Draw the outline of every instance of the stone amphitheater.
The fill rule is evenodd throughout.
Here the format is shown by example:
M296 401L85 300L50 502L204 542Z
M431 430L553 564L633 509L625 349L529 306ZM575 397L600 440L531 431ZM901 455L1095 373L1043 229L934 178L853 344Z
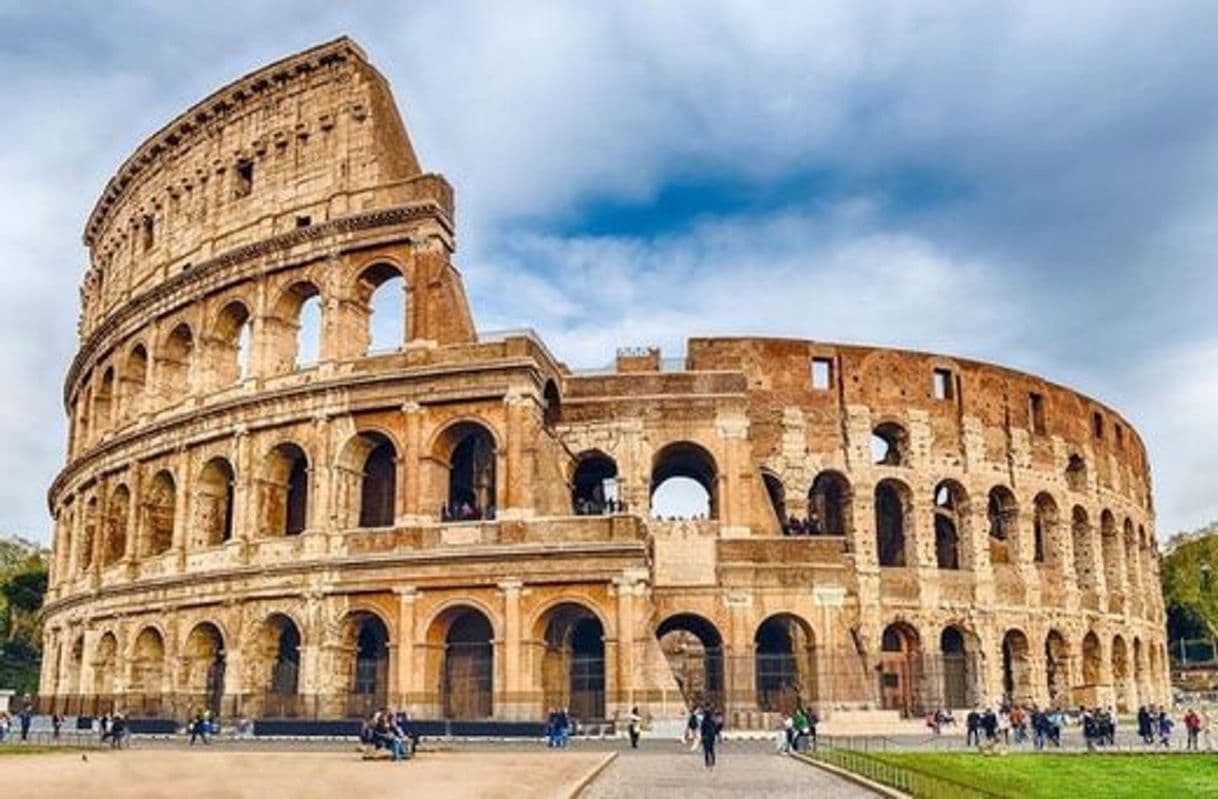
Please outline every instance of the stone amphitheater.
M562 704L584 720L614 719L635 704L653 718L680 718L692 702L718 704L739 727L766 725L799 700L833 712L905 714L1010 700L1051 704L1102 703L1127 708L1170 700L1149 463L1137 431L1111 407L1030 374L949 356L844 344L769 338L693 338L677 363L652 348L621 349L613 366L595 372L569 369L532 332L478 333L456 265L453 187L420 166L386 80L345 37L275 62L216 91L145 140L106 185L84 228L90 263L82 285L79 346L63 388L70 429L66 465L48 492L55 533L39 705L83 715L117 708L139 717L178 717L204 705L227 717L346 719L388 703L421 719L528 720Z

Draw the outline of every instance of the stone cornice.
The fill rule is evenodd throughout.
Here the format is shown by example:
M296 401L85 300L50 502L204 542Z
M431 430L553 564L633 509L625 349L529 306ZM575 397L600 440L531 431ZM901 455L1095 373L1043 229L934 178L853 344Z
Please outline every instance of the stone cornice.
M326 66L351 60L371 68L364 53L354 41L345 36L276 61L254 71L214 92L187 110L144 141L122 165L108 182L89 216L83 235L85 245L91 247L105 222L109 210L123 198L128 188L132 186L141 172L167 152L192 139L204 125L213 119L228 114L261 95L269 88L283 85Z
M77 352L65 378L63 397L65 406L69 405L73 388L86 365L99 349L102 342L133 317L140 316L150 307L175 293L214 277L235 264L283 251L310 241L319 241L330 236L404 224L422 219L433 219L439 222L450 236L454 234L454 226L445 209L435 201L425 201L339 217L321 224L295 229L229 250L190 269L170 277L116 309L92 331Z

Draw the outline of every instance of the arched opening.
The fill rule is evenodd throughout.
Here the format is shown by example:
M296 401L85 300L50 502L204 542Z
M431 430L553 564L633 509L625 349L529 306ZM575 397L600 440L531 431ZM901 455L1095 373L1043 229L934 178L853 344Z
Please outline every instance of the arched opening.
M992 563L1008 563L1013 560L1014 542L1018 527L1018 504L1012 491L1004 486L995 486L988 492L987 515L989 526L989 550Z
M1068 459L1065 475L1068 488L1073 492L1086 492L1088 480L1086 462L1079 454L1071 454Z
M397 452L392 442L384 435L377 433L368 433L361 436L370 446L363 462L360 496L359 526L363 528L392 527L395 522Z
M543 691L544 708L568 708L573 716L584 721L605 719L605 684L604 629L598 617L587 608L576 603L562 603L546 613L540 635L544 645L541 661L541 683Z
M722 641L719 631L709 620L695 614L682 613L665 618L657 628L656 635L675 682L688 708L707 705L722 708L724 700L724 671Z
M572 510L575 515L599 515L606 512L615 512L618 508L618 468L616 462L606 454L597 450L580 453L571 484Z
M876 549L879 565L887 567L903 567L907 565L906 531L910 504L909 500L910 494L908 487L898 481L887 479L877 484L875 491Z
M256 670L254 685L264 685L264 697L263 716L294 717L299 714L298 699L301 636L298 627L292 619L284 614L277 613L272 615L261 625L253 654Z
M1125 641L1120 635L1116 635L1113 640L1111 661L1115 696L1117 711L1121 713L1129 712L1133 703L1131 699L1132 687L1129 680L1130 672L1127 647Z
M1059 707L1069 704L1069 692L1071 681L1069 670L1069 653L1066 641L1063 635L1056 630L1050 630L1045 641L1045 655L1047 691L1051 705Z
M99 432L103 432L111 428L114 420L113 416L116 381L114 367L108 367L103 374L94 397L94 421L95 429Z
M199 476L199 485L195 493L195 546L214 547L233 539L233 501L236 488L236 476L233 472L233 465L225 458L212 458L203 467L203 471Z
M82 382L83 387L74 404L74 416L76 428L76 440L82 447L88 445L92 431L90 424L92 413L92 397L91 376L86 376Z
M1079 585L1086 588L1095 589L1097 582L1097 576L1095 572L1095 556L1092 539L1092 533L1088 515L1081 506L1074 506L1072 513L1072 537L1075 572Z
M1060 549L1057 536L1058 510L1055 500L1047 493L1041 492L1034 499L1034 529L1033 554L1035 562L1040 563L1048 561L1053 565L1059 565L1060 559L1058 555Z
M91 570L98 555L98 551L101 547L97 541L100 511L98 497L90 497L85 506L85 519L81 542L81 547L78 559L78 564L81 572L85 573Z
M188 706L207 708L217 715L221 714L225 687L226 653L223 637L218 627L209 622L202 622L194 627L187 638L183 650L183 673L182 688L189 699Z
M1094 690L1100 685L1102 666L1102 650L1098 636L1093 632L1088 632L1082 642L1082 687L1088 696L1094 697Z
M1133 642L1133 664L1136 688L1140 701L1145 702L1148 698L1147 666L1146 661L1146 652L1139 637L1134 637Z
M817 699L813 631L807 623L792 614L782 613L767 617L755 632L755 686L758 709L764 711L775 711L787 714Z
M664 519L691 518L718 518L718 475L716 461L706 449L695 443L682 441L668 444L656 453L653 459L650 492L651 517Z
M121 415L124 420L134 419L142 409L142 402L147 383L148 367L148 356L147 351L143 344L137 344L129 353L121 370L119 381L119 391L121 395Z
M907 431L899 424L895 422L885 422L876 426L872 433L870 446L873 464L888 466L903 466L908 464L909 439Z
M955 481L948 480L940 482L934 492L934 519L936 558L938 569L956 570L961 568L961 533L964 522L967 518L967 496L962 486Z
M546 427L551 428L559 422L561 418L561 398L557 383L553 380L548 380L545 385L543 391L544 410L543 415L543 421Z
M191 395L191 367L194 348L194 338L190 327L184 323L179 323L167 336L158 354L158 368L161 398L168 404L177 402Z
M365 718L377 709L387 705L389 665L389 632L384 622L377 615L367 612L358 612L348 616L345 627L345 634L348 650L351 654L350 677L351 694L347 710L347 716Z
M852 534L852 497L850 485L844 475L834 471L825 471L818 474L813 481L808 497L808 513L807 528L810 534L820 534L847 536Z
M165 648L161 634L154 627L144 627L137 636L133 649L130 681L125 698L125 702L131 714L155 717L160 714L162 693L164 689Z
M446 504L442 509L442 521L468 521L495 518L497 495L497 449L494 437L487 428L476 422L464 421L453 425L446 430L437 442L437 461L447 465L447 479L448 487Z
M119 485L112 492L108 503L104 528L105 530L102 558L103 566L109 566L122 559L126 551L130 505L130 493L126 485Z
M298 535L308 527L309 486L309 465L307 455L301 447L294 443L288 442L275 446L267 456L262 491L260 528L264 536L277 536Z
M144 532L141 556L154 556L168 552L172 545L175 522L176 496L176 485L172 474L165 469L154 475L148 486L144 502Z
M367 310L364 355L398 350L404 345L406 338L407 289L402 273L393 265L386 263L377 263L365 269L358 278L357 293Z
M319 288L310 281L301 281L293 284L285 291L276 304L273 316L264 329L272 332L273 344L270 354L274 361L273 372L280 373L308 367L317 363L320 357L320 346L322 330L322 306Z
M765 490L779 530L789 534L793 531L787 513L785 498L785 489L781 480L778 476L769 470L763 469L761 474Z
M1011 705L1032 702L1030 656L1028 640L1021 630L1012 629L1005 634L1002 645L1004 699Z
M472 608L462 608L452 614L444 641L444 659L442 693L444 717L451 719L479 719L491 717L493 712L494 638L491 622L482 612Z
M213 344L215 351L212 364L215 376L215 387L225 387L249 376L251 363L252 325L251 315L245 304L239 301L233 301L225 305L218 315L214 329Z
M75 696L78 704L84 692L84 687L82 683L84 658L84 635L80 634L74 641L70 651L67 681L69 694Z
M1114 515L1110 510L1104 509L1100 515L1101 551L1104 567L1105 583L1111 598L1115 599L1121 590L1123 579L1122 546L1119 538Z
M107 632L99 639L93 663L94 679L93 692L99 699L98 711L113 711L113 697L115 690L118 662L118 646L116 637L113 633Z
M943 692L942 705L948 709L960 709L970 707L975 704L972 690L973 672L971 657L967 649L964 633L957 626L947 626L942 632L940 638L940 650L942 661Z
M900 711L904 716L920 715L925 705L922 695L922 664L920 639L916 630L908 624L899 622L888 625L882 633L879 674L879 688L881 705L884 709Z

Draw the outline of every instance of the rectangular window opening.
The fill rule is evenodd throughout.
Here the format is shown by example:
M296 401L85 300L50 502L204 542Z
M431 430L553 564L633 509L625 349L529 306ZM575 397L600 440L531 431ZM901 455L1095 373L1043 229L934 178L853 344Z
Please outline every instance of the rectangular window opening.
M827 390L831 388L833 379L833 369L832 360L827 358L813 358L811 361L811 372L812 388L818 390Z
M154 241L154 221L152 216L148 215L143 217L141 224L141 232L142 248L145 253L153 247Z
M933 395L935 399L945 401L954 399L955 393L953 373L950 369L940 369L934 369L932 382L933 390Z
M235 196L238 198L249 196L252 192L252 188L254 175L254 164L252 160L246 159L238 162L235 172L236 183L235 186Z
M1044 398L1041 394L1035 393L1029 393L1029 411L1032 433L1039 435L1044 435L1046 431Z
M1102 414L1098 411L1093 413L1093 434L1096 439L1102 439L1104 436L1104 420Z
M296 228L303 228L311 226L311 217L307 215L298 215L296 218Z

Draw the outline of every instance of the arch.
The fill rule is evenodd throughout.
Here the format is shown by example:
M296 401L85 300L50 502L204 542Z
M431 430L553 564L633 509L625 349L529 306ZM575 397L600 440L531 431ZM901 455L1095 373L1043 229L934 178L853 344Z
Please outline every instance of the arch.
M122 365L119 376L119 392L121 400L121 415L124 420L131 420L141 411L141 402L147 386L149 357L145 344L139 343L132 347Z
M704 706L724 707L724 671L722 637L714 624L704 617L693 613L676 613L662 620L656 629L656 635L675 682L689 708Z
M156 627L150 625L142 628L136 636L132 649L130 680L125 699L128 707L133 714L156 716L160 714L161 696L164 689L165 659L164 637Z
M193 358L195 347L194 335L190 326L183 322L176 325L164 339L157 355L157 367L159 378L159 390L163 400L171 404L191 395Z
M875 489L875 521L877 558L880 566L893 567L905 567L909 561L907 554L908 545L906 532L909 527L910 507L910 490L904 483L891 479L886 479L879 482Z
M838 471L826 470L816 475L809 490L808 499L808 527L811 534L822 532L829 535L851 536L853 532L852 490L848 479Z
M493 713L494 671L494 629L488 614L471 604L458 603L447 607L434 618L428 630L428 642L440 650L442 657L439 667L440 687L440 704L444 719L478 719L491 717Z
M301 636L300 629L293 617L281 612L269 614L259 627L248 655L250 659L251 686L263 692L262 714L266 716L293 717L299 713L298 700Z
M67 676L68 694L79 696L84 693L84 687L82 683L85 645L85 637L82 632L74 640L69 653L69 663Z
M217 456L208 460L201 471L195 493L195 504L194 545L204 547L218 546L232 539L234 530L235 494L235 474L231 464L225 457Z
M1111 653L1111 664L1115 697L1118 712L1129 712L1134 702L1130 699L1134 689L1130 682L1130 674L1128 650L1124 638L1118 634L1113 637Z
M380 261L367 266L360 272L356 282L356 293L364 308L364 341L363 354L401 349L406 340L407 305L408 291L402 270L392 263Z
M262 328L269 332L271 339L269 351L273 362L273 373L282 373L313 365L320 359L323 324L323 307L319 287L311 280L299 280L285 288L275 303L270 325Z
M261 486L259 530L263 536L285 536L298 535L308 527L310 472L308 456L300 445L290 441L280 443L271 449L264 460L263 479Z
M131 501L130 492L125 484L120 484L112 491L107 504L102 547L102 566L110 566L124 557L126 551Z
M1032 698L1030 647L1026 636L1020 629L1009 629L1004 635L1002 643L1002 665L1004 700L1010 705L1030 703Z
M441 514L443 520L464 521L495 518L497 499L497 442L489 428L478 421L464 420L449 424L436 439L433 449L435 460L447 470L447 498Z
M546 426L551 428L561 420L561 395L556 381L552 379L546 381L543 390L543 401L544 405L543 422Z
M101 699L103 705L109 705L115 692L118 663L118 643L114 632L107 631L98 640L93 661L94 683L92 692Z
M1080 586L1093 589L1097 586L1097 575L1095 569L1095 558L1090 521L1087 512L1082 506L1076 505L1072 511L1072 539L1075 573Z
M939 569L957 570L961 568L961 539L968 534L965 526L968 515L968 496L962 485L953 480L943 480L936 486L933 496L936 562Z
M882 709L899 710L904 716L920 715L924 711L922 661L920 636L914 627L904 622L895 622L886 626L881 635L879 678L879 692Z
M873 465L902 466L908 465L909 443L908 433L902 425L894 421L886 421L875 426L872 432L870 445Z
M1093 689L1100 684L1102 670L1102 651L1099 638L1093 631L1089 631L1083 638L1082 647L1082 681L1084 689Z
M78 566L81 572L85 573L91 570L100 554L100 547L98 528L100 521L100 504L97 496L91 496L85 504L85 515L78 559Z
M1013 551L1017 552L1014 543L1018 528L1019 510L1017 501L1012 491L1004 485L992 487L988 495L987 514L989 526L989 548L992 563L1007 563L1012 561Z
M104 371L93 398L94 404L93 418L95 430L103 432L111 428L114 421L114 413L116 402L116 375L113 366L108 366Z
M778 530L786 531L790 530L785 497L785 488L780 477L768 469L762 468L761 475L763 484L778 526Z
M957 625L948 625L941 631L939 647L942 664L942 706L949 709L957 709L971 707L976 704L976 692L975 688L976 672L972 654L966 643L966 633Z
M809 702L814 702L818 697L815 668L814 632L807 622L792 613L778 613L765 618L758 627L754 637L754 662L756 698L758 710L789 713Z
M1123 578L1123 551L1119 537L1114 514L1106 508L1101 511L1100 520L1100 534L1101 554L1104 566L1105 584L1110 594L1117 594L1121 589Z
M569 708L574 717L584 720L605 719L605 656L604 647L605 629L600 616L592 609L579 602L564 600L544 611L535 625L543 650L538 666L545 708Z
M1046 636L1044 647L1046 671L1047 692L1051 705L1060 707L1069 703L1069 691L1071 683L1070 666L1070 653L1066 639L1057 629L1051 629Z
M154 556L168 552L172 545L176 510L176 484L172 473L167 470L161 470L154 475L148 486L143 505L144 517L144 533L140 556Z
M607 511L612 512L618 505L618 467L614 459L599 450L589 450L578 454L576 468L571 481L571 490L572 512L577 515L598 515Z
M1038 563L1047 562L1053 565L1060 565L1060 543L1058 531L1059 516L1057 503L1048 492L1039 492L1034 499L1033 550L1033 560Z
M348 680L351 694L347 709L348 716L367 718L374 710L386 706L388 693L388 677L390 665L389 644L390 638L388 626L378 614L364 609L348 614L344 621L344 638L350 657L347 664Z
M702 517L710 519L717 518L719 506L717 463L711 453L699 444L688 441L677 441L666 445L653 455L649 496L652 517Z
M384 434L377 432L365 432L356 437L357 446L362 454L360 465L360 501L357 525L362 528L389 527L395 524L397 484L397 451L393 442Z
M225 387L250 375L252 335L252 318L248 306L242 300L232 300L222 307L212 327L212 348L214 352L210 366L213 370L215 387Z
M215 622L203 621L196 624L191 630L182 649L182 675L180 681L179 691L188 697L190 706L209 708L213 714L220 715L225 691L226 654L224 634Z
M1069 456L1065 473L1065 478L1068 489L1073 492L1084 492L1087 488L1088 479L1086 462L1081 455L1074 453Z

